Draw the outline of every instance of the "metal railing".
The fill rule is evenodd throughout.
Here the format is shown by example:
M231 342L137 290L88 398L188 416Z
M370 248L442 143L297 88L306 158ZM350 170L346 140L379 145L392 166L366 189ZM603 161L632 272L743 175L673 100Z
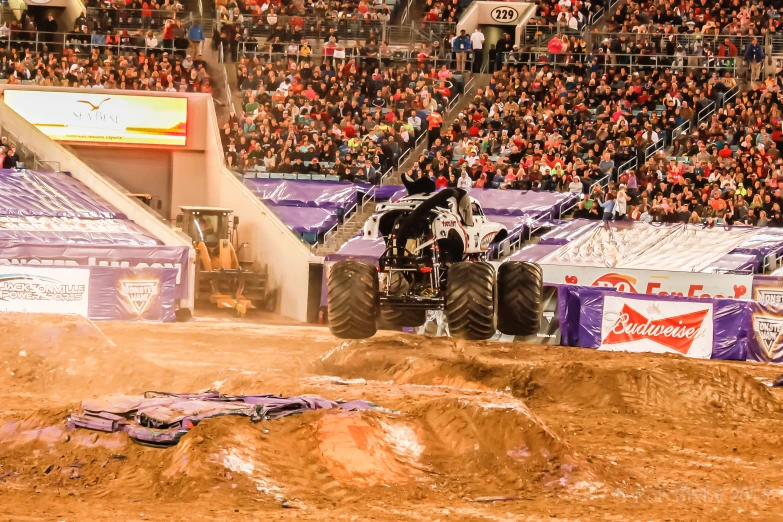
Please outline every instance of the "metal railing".
M674 141L678 140L681 136L690 132L691 124L691 120L687 120L677 127L672 131L670 140L668 144L669 146L673 145Z
M42 52L55 49L69 49L78 55L90 54L94 48L102 53L110 49L115 55L120 55L124 52L153 52L178 51L185 54L191 43L185 38L172 41L173 47L166 46L165 40L159 40L157 46L148 46L145 38L135 35L143 41L143 45L132 45L133 37L113 35L74 33L54 33L38 31L31 33L20 31L12 31L7 38L0 39L0 45L6 45L10 48L29 49L34 52Z
M50 170L59 171L61 170L60 165L61 165L59 161L47 160L43 160L34 158L34 168L40 170Z
M602 188L608 185L612 177L612 173L610 172L597 180L597 181L591 184L589 188L589 193L592 193L595 187L599 186Z
M706 119L710 117L714 112L716 108L716 105L714 101L710 101L707 105L698 111L697 116L697 124L701 123Z
M645 149L645 161L651 157L652 155L661 150L665 147L665 136L660 138L654 142Z
M451 57L433 56L434 55L420 56L420 50L410 50L404 47L393 46L385 49L381 48L379 55L373 57L363 56L358 48L337 46L336 49L344 51L345 57L339 58L332 54L325 54L323 48L319 54L311 53L303 55L298 52L287 52L288 44L295 44L299 46L299 42L280 42L275 44L251 42L239 42L236 49L236 55L231 56L233 60L237 61L242 57L263 59L269 62L292 59L298 64L303 60L307 60L317 64L322 63L324 59L337 60L341 61L354 59L360 65L366 60L379 61L385 66L396 66L407 63L428 65L440 69L444 64L455 73L462 74L451 66L455 60ZM470 70L471 61L467 59L464 73ZM283 51L275 51L272 45L283 46ZM472 53L467 53L471 57Z
M572 53L552 54L540 52L505 52L503 58L505 66L512 67L552 66L556 68L561 67L566 68L580 65L592 65L594 60L606 71L610 68L622 67L627 69L629 73L640 70L651 70L663 67L675 69L704 69L723 73L729 72L735 75L738 64L736 60L729 63L724 60L717 60L713 58L702 57L697 65L684 62L680 64L675 64L675 55L657 55L635 54L611 55L583 53Z
M151 9L148 16L144 16L144 10L127 9L125 8L117 9L113 7L101 8L88 7L86 10L88 26L91 30L99 28L105 29L111 27L122 30L127 29L162 29L167 19L184 20L189 17L183 10L171 10Z
M452 22L442 22L438 21L434 22L426 21L420 21L419 29L421 33L428 37L430 42L437 40L439 41L445 38L456 34L456 30L457 24Z
M651 43L655 44L660 51L662 40L671 39L674 47L681 45L686 49L692 49L698 41L704 49L710 49L717 56L719 47L727 40L733 44L738 50L738 58L741 59L745 49L751 42L753 38L758 38L762 45L768 41L768 37L748 35L713 35L697 33L691 34L654 32L648 33L636 33L606 32L602 31L590 33L594 45L606 39L632 45Z
M347 19L278 15L271 22L265 15L252 20L246 19L240 24L245 35L255 37L272 37L276 27L284 27L288 25L301 28L302 38L324 40L328 35L333 34L338 38L347 40L356 39L366 40L371 34L380 38L384 30L384 22L379 20ZM231 21L223 21L221 26L232 23ZM334 34L330 30L334 28Z
M407 0L407 2L400 20L401 24L405 24L406 23L410 13L410 9L413 2L413 0Z

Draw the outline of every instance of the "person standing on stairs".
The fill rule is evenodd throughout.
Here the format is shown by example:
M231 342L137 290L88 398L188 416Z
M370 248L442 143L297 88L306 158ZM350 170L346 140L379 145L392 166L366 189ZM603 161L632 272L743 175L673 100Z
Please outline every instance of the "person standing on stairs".
M428 148L432 148L433 143L440 137L440 133L443 119L440 113L436 109L427 116L427 120L429 124L428 129Z
M471 39L466 35L466 31L464 29L460 31L460 35L454 38L452 45L453 50L456 56L457 65L456 69L462 73L465 69L466 57L471 47Z
M483 60L483 45L485 38L480 27L477 26L470 38L473 51L473 56L472 73L480 73L481 71Z
M759 80L761 75L761 69L765 56L764 51L757 38L753 38L751 44L748 45L744 55L744 60L750 65L750 81L754 82Z

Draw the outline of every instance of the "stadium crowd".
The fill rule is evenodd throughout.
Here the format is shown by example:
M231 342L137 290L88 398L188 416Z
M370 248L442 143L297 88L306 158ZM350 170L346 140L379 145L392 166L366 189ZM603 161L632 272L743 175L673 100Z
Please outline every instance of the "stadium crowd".
M430 176L438 186L565 191L584 195L575 217L717 224L753 224L761 226L783 226L781 214L783 179L783 151L781 79L772 75L724 103L726 94L736 92L737 81L730 73L704 69L646 68L631 74L621 66L597 67L592 63L553 68L549 65L516 68L514 63L495 73L487 89L479 89L471 105L437 133L432 144L408 173L411 177ZM674 131L690 121L681 135ZM661 147L652 147L662 139Z
M758 2L750 0L688 0L682 1L666 0L660 1L641 0L627 2L618 7L617 11L607 22L606 30L610 32L719 35L752 35L763 36L777 31L781 21L777 2Z
M425 61L395 65L391 56L385 59L376 39L366 40L356 56L350 54L339 58L325 46L325 55L317 57L276 55L269 61L265 55L244 55L237 65L236 88L242 92L243 105L224 126L222 136L227 157L231 167L240 172L259 170L276 173L312 173L338 176L340 180L361 181L379 183L382 176L410 149L428 126L422 111L440 114L462 86L446 65L437 68Z
M175 92L193 92L212 93L212 88L206 62L200 52L204 39L203 32L197 22L186 29L182 20L176 18L177 9L168 9L169 0L157 7L168 14L160 20L160 29L142 28L142 10L139 11L138 29L118 29L115 24L129 18L102 14L88 18L85 14L77 18L73 30L62 34L52 14L39 27L25 11L19 21L4 24L0 31L0 79L13 83L29 82L41 86L99 88ZM104 7L99 12L118 11L113 7Z

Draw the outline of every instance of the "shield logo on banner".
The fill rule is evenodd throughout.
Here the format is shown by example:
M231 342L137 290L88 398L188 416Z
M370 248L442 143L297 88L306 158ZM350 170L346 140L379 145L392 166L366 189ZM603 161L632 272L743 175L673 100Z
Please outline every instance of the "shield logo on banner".
M149 303L152 297L158 294L158 280L152 280L150 281L121 281L121 295L126 296L133 306L138 315L142 315Z
M754 315L754 330L765 352L770 359L775 359L775 353L780 350L780 339L783 332L783 318L778 317L762 316Z

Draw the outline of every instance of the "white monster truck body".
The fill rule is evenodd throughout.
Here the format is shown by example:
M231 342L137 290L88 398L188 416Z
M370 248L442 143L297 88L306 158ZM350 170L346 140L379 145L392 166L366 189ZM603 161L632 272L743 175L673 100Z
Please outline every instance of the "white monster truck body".
M448 198L448 208L436 207L437 214L432 221L432 238L441 239L448 237L458 237L462 240L464 256L486 253L497 236L506 230L504 225L489 220L484 214L480 202L470 197L472 224L468 225L465 221L464 217L460 215L456 198ZM382 216L391 211L408 211L413 210L429 199L430 194L418 194L406 196L395 202L385 202L377 204L375 214L368 219L363 230L365 239L376 239L382 236L379 227Z

